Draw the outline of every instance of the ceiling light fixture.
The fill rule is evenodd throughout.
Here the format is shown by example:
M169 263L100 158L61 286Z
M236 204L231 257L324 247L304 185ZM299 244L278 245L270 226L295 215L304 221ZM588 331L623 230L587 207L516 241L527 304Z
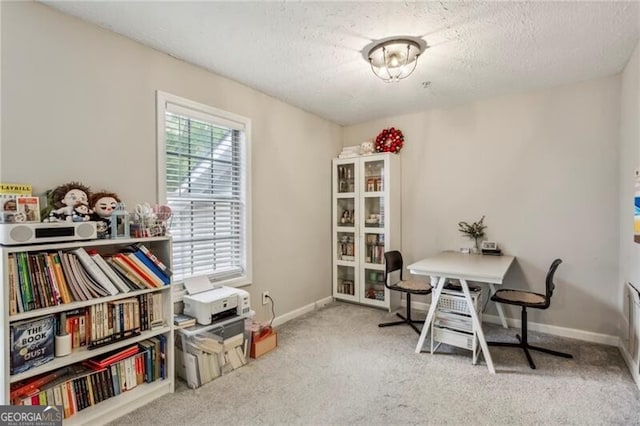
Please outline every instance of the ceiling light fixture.
M368 51L366 56L375 75L386 82L396 82L409 76L415 70L419 56L423 52L426 47L426 43L421 39L410 37L398 37L385 39L373 45Z

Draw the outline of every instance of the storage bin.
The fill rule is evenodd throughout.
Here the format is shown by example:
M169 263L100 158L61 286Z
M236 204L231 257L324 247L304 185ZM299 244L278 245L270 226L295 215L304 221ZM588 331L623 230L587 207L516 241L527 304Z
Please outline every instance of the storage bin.
M251 318L233 318L206 326L196 326L177 330L176 341L176 372L178 376L186 381L188 386L192 388L197 388L219 377L245 365L249 362L249 351L251 344Z

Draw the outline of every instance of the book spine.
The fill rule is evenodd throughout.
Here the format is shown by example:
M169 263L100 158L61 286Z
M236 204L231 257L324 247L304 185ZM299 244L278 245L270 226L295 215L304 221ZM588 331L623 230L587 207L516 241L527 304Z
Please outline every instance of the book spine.
M62 263L62 267L67 279L67 283L69 283L69 287L76 301L84 301L89 300L89 298L82 288L77 278L70 262L71 256L69 253L61 252L60 250L59 255Z
M34 305L34 309L38 309L42 308L43 297L41 294L40 284L37 278L35 267L33 264L33 254L25 254L25 262L26 260L25 269L26 269L29 281L31 284L31 288L33 296Z
M143 283L146 287L152 289L157 287L152 280L148 277L146 275L131 259L124 254L120 253L116 253L113 257L122 267L127 269L131 273L137 277L139 281Z
M132 265L132 263L124 254L117 253L112 256L112 262L119 267L122 272L127 275L125 276L136 284L139 288L143 289L156 288L152 284L146 281L136 270L135 265Z
M24 311L29 311L36 308L35 296L33 288L33 284L31 281L28 265L28 254L22 251L19 255L19 263L21 279L24 293L26 296L27 304L25 304L29 308Z
M127 285L115 272L111 267L105 260L98 252L92 250L88 252L91 257L96 264L111 281L123 294L131 290Z
M110 369L110 373L112 381L113 396L117 396L120 392L119 377L118 369L116 364L112 364L112 365L108 367Z
M172 271L151 252L148 248L141 243L139 243L134 246L139 250L159 268L167 277L171 277Z
M162 282L163 285L168 285L170 282L170 278L163 273L156 265L156 264L149 259L142 251L138 250L132 253L140 262L146 266L149 271Z
M111 281L100 268L96 263L92 257L88 254L84 248L80 247L72 251L77 257L84 268L95 281L111 295L115 295L119 293L119 291Z
M107 262L120 277L130 286L132 290L147 289L148 287L136 276L121 264L121 260L112 257L106 259Z
M138 268L140 274L144 279L155 287L162 287L164 284L157 275L150 270L147 265L142 262L134 253L128 253L124 255Z
M60 252L55 254L54 260L58 274L60 275L61 281L64 281L65 287L65 291L67 295L68 303L82 300L79 295L72 280L71 272L69 270L69 266L65 263L67 262L64 257L64 253Z
M9 278L10 292L10 315L14 315L19 312L24 312L24 309L22 305L22 299L19 288L19 280L17 274L17 265L16 258L14 253L9 253L8 256Z
M42 253L42 259L46 273L47 279L52 289L54 300L54 305L58 305L63 303L60 285L58 282L53 263L50 253Z

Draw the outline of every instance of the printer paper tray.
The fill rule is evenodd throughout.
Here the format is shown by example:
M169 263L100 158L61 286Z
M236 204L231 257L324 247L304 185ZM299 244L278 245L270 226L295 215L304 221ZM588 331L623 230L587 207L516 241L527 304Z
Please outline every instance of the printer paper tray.
M196 335L200 333L209 331L234 322L240 319L249 318L254 316L255 311L251 310L248 315L234 315L233 317L225 318L225 319L205 326L201 325L196 325L191 327L176 329L181 333L187 336L191 336Z

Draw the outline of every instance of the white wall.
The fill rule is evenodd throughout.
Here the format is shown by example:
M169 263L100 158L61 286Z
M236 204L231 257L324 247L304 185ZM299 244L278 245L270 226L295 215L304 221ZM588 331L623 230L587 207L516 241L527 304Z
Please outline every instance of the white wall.
M620 267L618 283L624 290L625 283L632 282L636 287L640 286L640 244L633 242L633 222L634 170L640 167L640 105L640 43L639 43L622 73L621 92L620 161L619 178L619 233ZM627 337L624 333L628 326L628 318L625 314L627 307L626 304L621 318L623 337Z
M2 78L2 128L0 150L0 181L31 183L36 194L72 180L78 180L96 190L104 188L117 192L129 206L145 201L156 202L155 91L160 90L245 116L252 120L253 142L253 242L254 284L249 287L258 319L269 319L272 312L260 304L260 291L269 290L276 303L276 315L285 313L331 295L330 160L339 152L342 144L340 127L233 81L218 76L125 38L32 2L1 2Z
M402 153L402 250L407 263L444 249L456 249L473 244L457 231L457 221L474 221L486 214L487 239L498 241L504 251L517 256L517 262L508 274L505 286L543 291L545 275L552 260L557 257L564 260L556 275L557 288L549 311L531 310L530 321L617 336L620 287L617 279L618 257L618 161L620 77L615 76L528 94L491 99L449 109L433 109L409 115L397 116L345 128L344 137L345 145L353 145L374 137L385 127L396 126L404 132L406 142ZM509 317L519 318L519 311L511 309ZM491 306L488 313L496 313Z

